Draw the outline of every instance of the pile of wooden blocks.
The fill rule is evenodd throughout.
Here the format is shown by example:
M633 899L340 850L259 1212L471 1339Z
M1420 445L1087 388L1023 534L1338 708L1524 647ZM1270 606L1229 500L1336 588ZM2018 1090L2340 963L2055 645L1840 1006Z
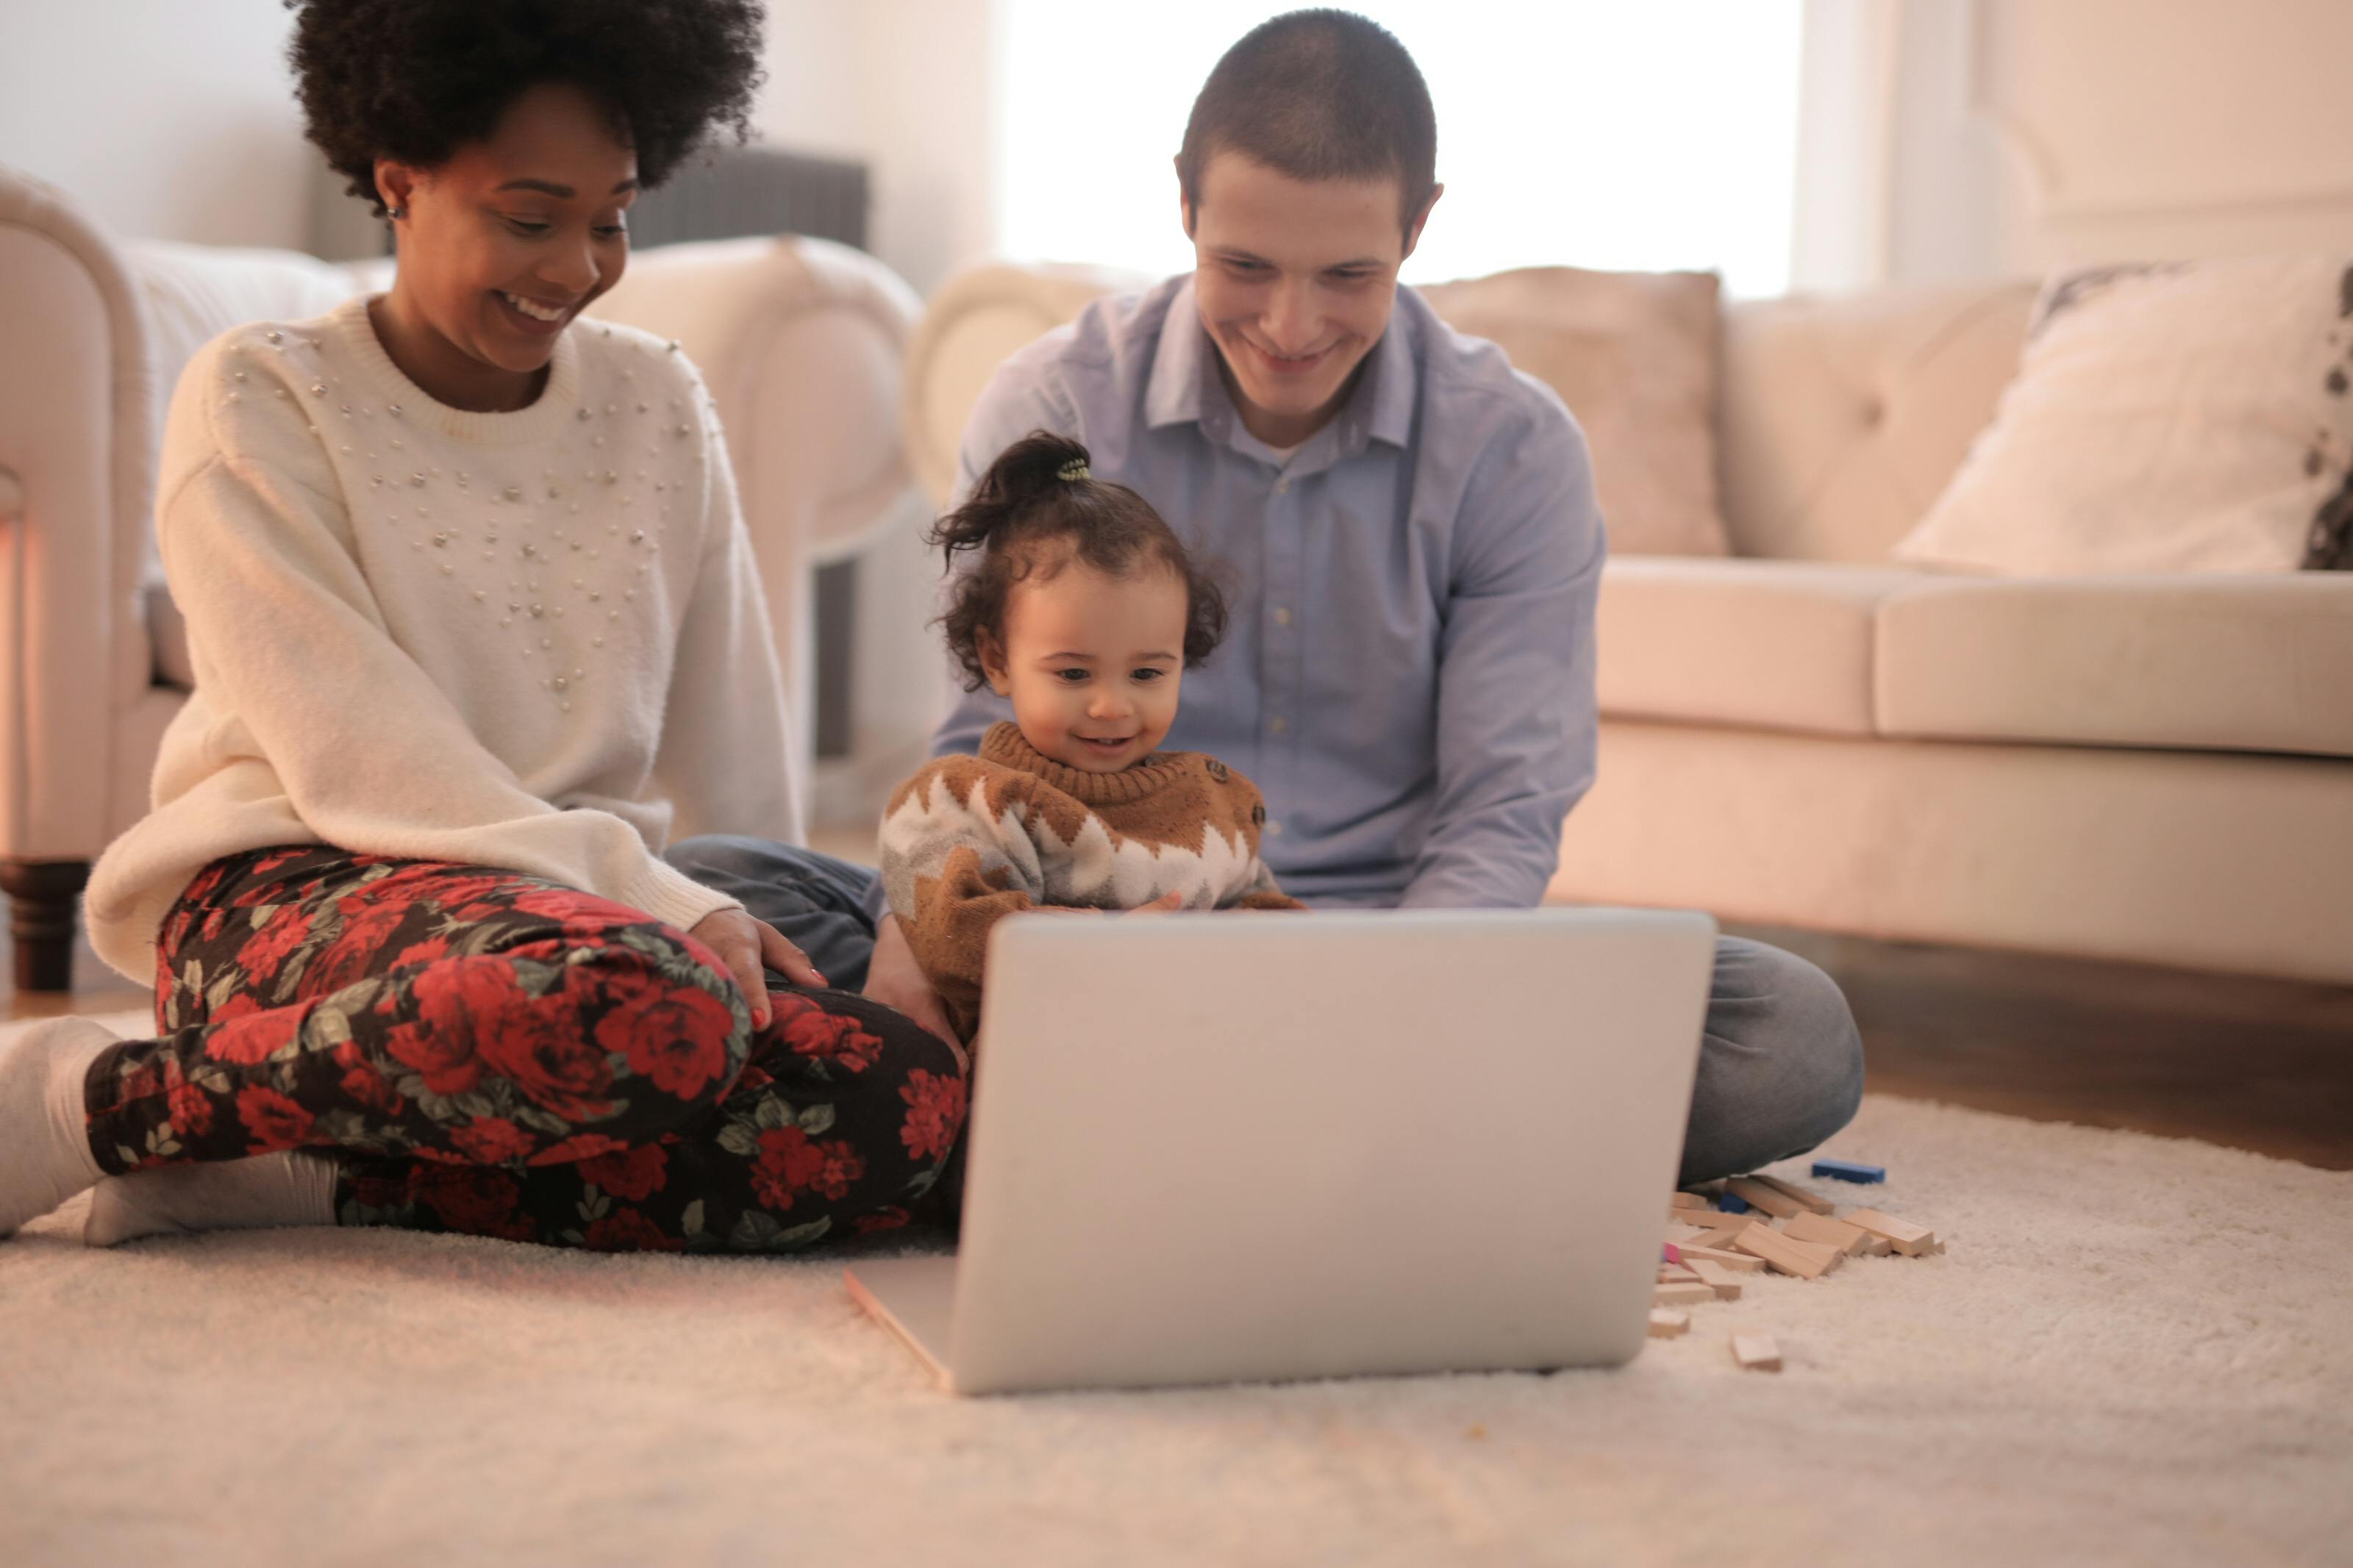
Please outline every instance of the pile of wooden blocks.
M1672 1194L1666 1215L1665 1243L1649 1323L1651 1337L1674 1338L1689 1330L1689 1307L1740 1297L1742 1276L1767 1269L1811 1280L1836 1270L1849 1257L1894 1254L1917 1258L1945 1251L1932 1230L1864 1207L1837 1216L1834 1204L1812 1192L1770 1176L1752 1173ZM1731 1336L1732 1354L1743 1368L1778 1372L1778 1348L1768 1335L1741 1333Z

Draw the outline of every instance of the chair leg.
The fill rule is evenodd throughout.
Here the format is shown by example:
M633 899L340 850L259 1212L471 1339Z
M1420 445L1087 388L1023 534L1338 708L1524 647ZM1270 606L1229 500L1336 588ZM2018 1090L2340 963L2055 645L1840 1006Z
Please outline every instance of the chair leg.
M0 860L0 889L9 898L16 987L21 992L63 992L70 990L78 900L90 872L89 862Z

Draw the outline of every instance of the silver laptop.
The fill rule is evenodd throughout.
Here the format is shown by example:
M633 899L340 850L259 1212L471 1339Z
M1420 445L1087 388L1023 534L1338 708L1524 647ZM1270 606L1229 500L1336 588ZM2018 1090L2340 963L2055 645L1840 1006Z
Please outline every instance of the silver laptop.
M1546 909L1535 911L1228 913L1095 920L1015 917L991 932L959 1255L860 1261L846 1272L851 1293L961 1394L1620 1363L1642 1346L1659 1255L1662 1208L1676 1175L1712 971L1715 923L1703 914Z

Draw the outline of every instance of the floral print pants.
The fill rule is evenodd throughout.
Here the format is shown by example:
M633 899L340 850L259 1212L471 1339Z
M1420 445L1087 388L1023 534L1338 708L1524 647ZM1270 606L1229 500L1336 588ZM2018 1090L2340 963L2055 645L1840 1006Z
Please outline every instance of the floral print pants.
M235 1159L298 1146L336 1152L339 1222L463 1233L596 1249L786 1250L944 1215L941 1179L965 1122L966 1070L955 1049L896 1013L846 992L773 990L771 1024L754 1034L744 1000L714 952L645 913L545 881L502 871L303 847L253 851L216 861L193 881L167 916L158 940L157 1037L108 1047L86 1080L90 1144L101 1165L117 1173L179 1161Z

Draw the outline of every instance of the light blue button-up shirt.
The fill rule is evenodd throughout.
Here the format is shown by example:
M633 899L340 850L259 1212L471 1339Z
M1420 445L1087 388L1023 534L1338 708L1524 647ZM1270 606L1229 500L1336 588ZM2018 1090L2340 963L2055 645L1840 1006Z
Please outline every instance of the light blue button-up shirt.
M1223 565L1232 618L1227 638L1203 668L1187 672L1167 747L1210 752L1253 778L1269 806L1261 855L1289 892L1312 903L1458 907L1535 905L1555 869L1562 819L1592 782L1595 763L1594 609L1606 541L1583 435L1556 394L1512 368L1495 345L1453 332L1408 288L1339 414L1284 461L1246 430L1224 386L1186 274L1141 294L1101 300L1000 366L969 419L960 457L959 498L1004 447L1038 427L1073 437L1091 448L1092 474L1129 485L1163 514L1198 560ZM934 735L934 752L970 752L1010 705L985 689L960 700Z

